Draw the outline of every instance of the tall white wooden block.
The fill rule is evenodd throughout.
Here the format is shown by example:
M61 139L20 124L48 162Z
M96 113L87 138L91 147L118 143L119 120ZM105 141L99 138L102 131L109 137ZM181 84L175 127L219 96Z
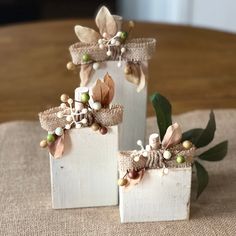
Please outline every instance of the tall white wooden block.
M123 122L119 126L119 150L132 150L136 148L136 140L141 139L144 143L145 139L146 112L147 92L147 86L138 94L136 90L137 86L129 82L125 79L124 70L125 62L122 62L122 66L120 67L117 66L118 61L106 61L101 64L101 67L92 74L90 83L88 85L90 88L98 78L102 79L107 72L110 74L115 83L115 95L113 101L114 104L120 104L124 106ZM148 63L143 61L144 67L144 72L148 82L148 71L147 73Z
M165 221L184 220L189 218L191 185L192 167L187 167L183 168L170 168L168 174L162 176L162 169L146 170L143 178L140 183L139 183L130 189L125 189L121 186L119 190L120 202L120 217L122 223L131 222Z
M118 205L117 170L118 135L118 126L109 127L109 133L102 135L98 132L93 132L90 128L72 129L65 135L65 151L61 159L53 159L50 155L51 180L52 202L53 209L101 206Z

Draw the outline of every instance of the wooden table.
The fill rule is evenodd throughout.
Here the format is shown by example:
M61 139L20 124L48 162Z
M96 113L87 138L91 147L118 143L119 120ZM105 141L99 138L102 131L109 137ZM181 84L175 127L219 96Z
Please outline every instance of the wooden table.
M172 101L174 114L196 109L211 108L236 108L236 35L204 29L161 24L137 23L132 36L137 37L155 37L158 43L156 53L150 63L149 95L158 90ZM67 71L66 64L70 59L68 46L77 41L73 28L75 24L87 25L95 28L93 20L64 20L62 21L42 22L9 26L0 28L0 57L1 61L0 72L0 93L1 99L0 122L19 119L37 119L37 113L49 107L59 105L59 95L65 92L72 96L74 88L80 83L77 75ZM148 108L148 115L154 115L150 102Z

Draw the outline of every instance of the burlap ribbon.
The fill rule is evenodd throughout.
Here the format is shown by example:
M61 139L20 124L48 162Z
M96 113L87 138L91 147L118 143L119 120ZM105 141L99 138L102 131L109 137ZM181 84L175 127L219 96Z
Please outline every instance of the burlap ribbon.
M138 162L134 160L134 151L124 151L119 153L118 162L119 171L124 173L128 170L140 170L144 168L147 169L156 169L165 167L168 168L172 168L187 167L192 165L193 161L193 157L196 149L194 146L188 150L184 149L182 145L178 144L168 150L172 153L172 156L176 156L177 154L182 155L185 157L185 162L180 164L176 162L175 158L171 158L170 160L165 160L162 155L164 151L164 149L162 148L158 150L152 150L149 152L147 157L145 157L141 155ZM139 155L141 154L137 154L135 155Z
M49 109L45 111L39 113L39 120L42 128L47 131L49 132L53 132L57 127L62 127L69 123L69 122L66 121L66 118L60 118L60 120L57 116L57 112L65 110L60 107L55 107L50 109Z
M120 105L112 105L111 108L107 109L108 108L102 108L101 110L97 111L93 110L93 112L92 113L94 118L97 123L107 127L116 125L122 122L123 114L123 107Z
M126 51L122 56L122 60L127 61L145 61L151 59L151 58L155 51L156 44L156 40L153 38L139 38L135 39L132 39L128 41L123 45L126 49ZM76 65L78 65L82 63L82 56L85 54L89 54L92 60L97 61L114 60L118 60L119 58L118 54L116 53L115 52L113 56L109 57L106 55L107 50L106 48L102 49L99 48L97 43L92 43L90 44L79 42L70 46L69 49L72 58L72 62Z
M106 126L107 127L116 125L122 122L123 114L123 107L120 105L112 105L111 108L102 108L101 110L97 111L93 110L88 112L86 117L88 121L88 126L90 126L94 120L102 126ZM50 109L43 112L39 113L39 118L41 126L43 129L49 132L53 132L57 127L62 127L71 122L67 122L65 118L59 118L57 117L57 113L64 110L65 111L63 108L59 107L55 107Z

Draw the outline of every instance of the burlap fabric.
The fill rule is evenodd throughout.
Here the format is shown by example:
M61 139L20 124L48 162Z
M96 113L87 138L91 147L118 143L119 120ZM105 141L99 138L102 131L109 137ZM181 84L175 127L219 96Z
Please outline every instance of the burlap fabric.
M103 108L98 111L92 110L94 111L88 111L88 113L82 116L84 117L81 118L87 118L88 122L88 126L91 126L93 122L93 118L98 123L103 126L107 127L116 125L122 122L123 114L123 106L119 105L112 105L111 108ZM60 107L55 107L39 113L39 119L41 126L44 130L52 132L53 131L58 127L64 127L65 125L71 123L67 121L66 122L66 118L59 118L57 117L57 113L64 110L66 114L70 114L68 108L65 109L65 110Z
M193 235L206 236L217 235L221 236L228 235L236 235L236 159L235 155L236 151L236 135L235 131L236 123L236 110L222 110L216 112L217 129L216 138L213 144L223 140L227 137L229 140L229 153L224 161L216 163L211 163L203 162L209 171L210 181L209 186L197 201L191 200L191 208L190 221L120 224L118 207L108 207L62 210L51 210L49 163L47 153L38 147L38 142L45 133L40 127L38 122L13 122L0 125L0 236L7 235L13 236L30 235L74 235L78 236L89 235L105 235L109 236L118 235L128 236L133 235L151 236L158 235L178 235L185 236ZM209 111L197 111L174 117L174 120L179 122L182 126L184 130L195 127L205 127L208 117ZM148 119L148 132L149 134L156 130L156 123L155 119Z
M165 167L170 168L175 168L186 167L190 166L193 162L193 158L196 148L192 146L189 150L185 150L181 144L179 144L167 149L171 151L172 155L176 155L177 154L182 155L186 158L184 163L178 163L173 159L169 160L165 160L163 157L164 148L162 148L158 150L153 150L149 152L146 158L137 154L132 156L133 151L123 151L119 153L118 158L118 165L119 171L124 172L128 170L139 170L144 168L147 169L156 169ZM140 156L140 157L138 162L134 161L134 156Z
M112 105L111 108L107 109L103 108L101 110L97 111L93 110L93 114L94 118L97 123L102 125L105 126L113 126L121 123L123 118L123 106L119 105Z
M145 61L151 59L151 58L155 51L156 44L156 40L152 38L138 38L136 39L132 39L126 42L125 45L126 51L122 57L122 60L127 61ZM85 53L90 55L91 58L96 61L114 60L118 60L119 58L118 54L116 54L115 58L114 56L110 58L106 55L107 50L106 48L102 49L100 49L96 43L92 44L87 44L81 42L71 45L69 48L70 53L72 58L72 62L77 65L82 63L82 58Z

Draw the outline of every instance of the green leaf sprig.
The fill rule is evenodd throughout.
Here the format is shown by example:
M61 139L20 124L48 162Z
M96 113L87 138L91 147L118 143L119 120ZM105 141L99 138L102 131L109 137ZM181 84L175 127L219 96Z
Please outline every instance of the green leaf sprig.
M209 180L209 176L207 171L204 167L198 160L204 161L208 161L213 162L222 160L226 156L228 148L228 141L223 141L206 151L197 156L194 157L194 165L196 169L197 177L197 194L196 198L198 198L208 185ZM213 139L215 134L216 128L215 116L213 111L210 112L209 120L205 129L199 128L192 129L187 131L182 134L182 142L186 140L190 141L194 144L196 148L201 148L210 144ZM161 140L162 140L165 134L167 129L172 123L172 112L171 105L167 98L162 95L158 93L156 93L151 96L151 101L155 111L157 119L157 124L159 128Z

